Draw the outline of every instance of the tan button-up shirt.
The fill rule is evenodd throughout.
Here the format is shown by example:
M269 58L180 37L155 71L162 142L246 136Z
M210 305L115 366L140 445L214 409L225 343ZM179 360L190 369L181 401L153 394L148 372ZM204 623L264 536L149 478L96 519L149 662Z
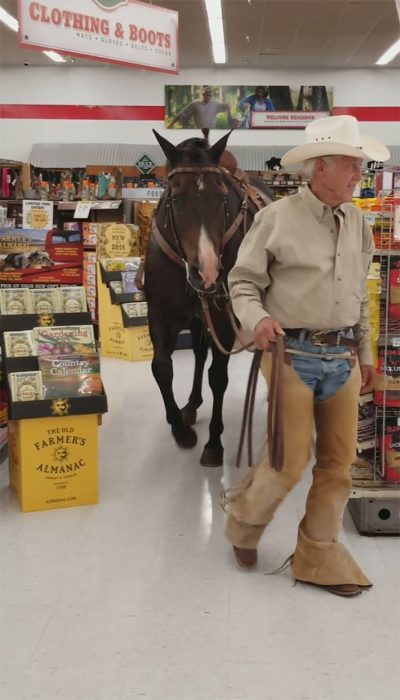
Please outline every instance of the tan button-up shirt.
M261 319L269 315L279 322L283 328L302 328L320 330L331 330L352 326L357 341L360 364L373 364L370 342L366 279L373 252L373 237L361 211L351 204L344 204L333 210L318 199L306 186L296 194L272 203L256 214L252 227L242 242L235 266L230 272L228 280L234 310L243 327L252 332Z

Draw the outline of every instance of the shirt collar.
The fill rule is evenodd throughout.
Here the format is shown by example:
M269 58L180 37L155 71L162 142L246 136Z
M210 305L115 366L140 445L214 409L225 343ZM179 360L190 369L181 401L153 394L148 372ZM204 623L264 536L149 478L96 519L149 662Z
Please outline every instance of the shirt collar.
M315 196L308 185L299 190L299 193L306 205L312 212L317 219L321 220L326 212L331 210L331 207L324 203ZM339 205L333 212L339 211L345 216L345 210L343 205Z

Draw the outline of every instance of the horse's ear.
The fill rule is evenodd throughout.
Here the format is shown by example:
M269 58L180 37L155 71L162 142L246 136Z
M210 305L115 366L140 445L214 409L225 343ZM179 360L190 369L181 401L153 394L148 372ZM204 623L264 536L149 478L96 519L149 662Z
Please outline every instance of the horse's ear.
M216 165L219 163L220 158L226 147L227 142L231 133L232 133L233 129L220 139L210 148L210 152L212 160Z
M167 159L171 164L176 160L177 152L178 149L170 142L153 129L153 132Z

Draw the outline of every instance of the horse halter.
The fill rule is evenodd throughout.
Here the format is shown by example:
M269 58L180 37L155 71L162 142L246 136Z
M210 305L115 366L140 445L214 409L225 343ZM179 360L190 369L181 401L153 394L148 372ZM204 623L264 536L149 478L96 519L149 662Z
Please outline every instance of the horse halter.
M216 297L221 296L228 299L228 292L223 282L222 284L223 293L217 295L218 284L214 284L208 289L201 289L195 285L190 276L189 265L180 239L176 228L171 201L171 194L167 190L166 205L168 218L174 238L177 247L186 271L186 279L188 284L199 297L210 296ZM220 168L216 166L193 167L183 166L170 170L167 177L170 179L176 175L181 174L191 174L197 177L197 187L200 191L203 187L203 178L206 173L222 174ZM225 229L223 229L221 239L221 245L219 253L219 258L221 258L222 252ZM224 200L224 227L227 216L226 200Z

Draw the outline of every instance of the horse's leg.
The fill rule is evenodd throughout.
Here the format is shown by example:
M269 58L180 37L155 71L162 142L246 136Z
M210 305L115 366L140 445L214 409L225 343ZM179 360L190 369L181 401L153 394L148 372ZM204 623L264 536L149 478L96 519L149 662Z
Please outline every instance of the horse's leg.
M166 320L164 315L149 309L149 327L154 353L152 363L152 369L153 375L160 389L163 398L166 411L166 420L171 426L172 433L178 445L183 448L192 448L197 442L197 435L192 428L184 423L181 411L176 403L173 392L173 370L172 355L179 329L177 325L172 326L171 321Z
M209 371L209 382L213 395L213 407L212 416L209 427L209 440L205 446L200 461L203 466L213 467L222 466L224 452L221 440L221 435L224 429L222 417L223 402L224 396L228 383L228 365L230 357L221 353L212 343L212 351L213 359ZM234 336L232 329L226 327L219 328L216 322L215 326L220 342L229 352L233 346Z
M195 365L192 389L187 403L182 410L183 419L186 424L193 425L196 423L197 413L197 409L203 403L202 392L202 386L204 367L207 358L208 346L208 342L207 333L203 323L199 318L193 317L189 325L192 334L193 350L195 358Z

